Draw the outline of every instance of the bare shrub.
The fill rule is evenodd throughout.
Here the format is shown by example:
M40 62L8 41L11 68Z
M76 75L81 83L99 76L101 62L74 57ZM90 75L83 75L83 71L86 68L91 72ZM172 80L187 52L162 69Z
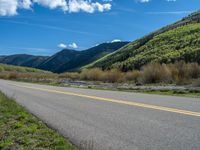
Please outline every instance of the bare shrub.
M188 69L189 73L188 73L190 78L194 78L195 79L200 77L200 65L197 63L191 63L189 64L188 65Z
M80 79L83 80L98 81L100 81L103 77L104 72L100 69L99 68L95 68L93 69L84 69L80 74Z
M0 67L0 72L3 72L4 70L4 69L1 65Z
M189 69L187 64L183 61L178 61L180 62L176 62L174 65L175 69L176 68L178 72L178 80L183 80L188 78L189 76Z
M17 79L17 73L13 72L12 72L8 74L8 79L13 80L13 79Z
M66 73L61 74L57 77L59 78L63 79L61 78L69 79L76 80L80 78L80 74L77 72L69 72L71 73L68 72Z
M136 81L137 83L140 77L141 79L141 72L138 70L133 70L135 71L131 71L124 74L125 81L132 81L136 83Z
M142 75L140 79L140 80L143 84L156 83L170 83L171 81L171 73L167 66L164 64L160 65L162 64L156 63L151 63L151 64L144 66L142 70Z
M105 71L104 75L102 79L102 81L107 82L113 83L116 82L123 82L124 80L123 73L117 69L113 69Z
M0 79L8 79L8 74L4 73L0 73Z

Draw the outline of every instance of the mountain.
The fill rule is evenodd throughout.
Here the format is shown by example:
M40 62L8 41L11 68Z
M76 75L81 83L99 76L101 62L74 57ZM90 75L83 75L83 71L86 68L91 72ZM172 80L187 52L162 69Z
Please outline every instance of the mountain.
M6 56L0 56L0 62L4 57Z
M57 72L55 71L57 70L66 63L68 63L72 59L76 58L79 53L78 52L78 51L66 49L65 49L61 51L48 58L48 59L39 65L38 68L51 71L53 72Z
M38 68L51 71L53 72L60 73L67 71L79 70L82 66L86 65L106 55L113 52L129 43L127 42L115 42L113 43L104 43L86 50L81 51L77 51L73 50L65 49L57 53L51 57L50 57L38 66Z
M146 36L130 43L118 50L88 65L87 68L98 67L105 69L115 68L119 68L124 71L141 68L144 65L150 62L170 63L180 60L184 60L187 62L196 62L200 63L200 11L199 11L192 14L173 24L169 25Z
M91 48L86 50L80 51L65 49L57 53L50 57L44 56L37 56L22 54L6 56L0 56L0 63L14 65L19 66L23 66L41 69L50 71L58 73L61 73L67 71L79 70L82 67L106 55L115 51L129 43L130 42L116 42L112 43L104 43Z
M4 56L0 56L0 63L13 65L20 66L24 66L28 67L37 68L38 65L42 63L42 62L48 58L49 57L43 56L37 56L22 54L18 54L16 55Z

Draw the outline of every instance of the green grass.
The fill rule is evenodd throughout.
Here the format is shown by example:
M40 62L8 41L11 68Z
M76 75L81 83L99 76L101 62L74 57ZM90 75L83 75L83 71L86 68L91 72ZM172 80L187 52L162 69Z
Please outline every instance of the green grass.
M38 69L26 67L17 66L11 65L1 64L0 62L0 73L3 72L11 72L12 70L12 72L27 73L48 73L50 72Z
M7 97L2 93L0 91L0 149L7 150L13 150L20 149L29 150L34 149L41 150L45 149L52 150L75 150L76 148L61 136L55 131L49 128L42 122L38 119L29 113L22 107L16 103L13 99Z

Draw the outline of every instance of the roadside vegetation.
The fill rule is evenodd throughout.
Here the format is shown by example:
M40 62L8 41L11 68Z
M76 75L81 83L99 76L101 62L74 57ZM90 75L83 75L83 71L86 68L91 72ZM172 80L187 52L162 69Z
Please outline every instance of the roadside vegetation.
M54 85L65 86L68 81L76 82L80 81L87 82L102 83L106 83L107 85L111 83L112 85L117 84L127 84L135 86L135 87L140 86L147 86L151 85L156 86L188 86L193 88L185 91L173 90L164 91L154 90L148 89L150 90L140 90L142 89L135 90L130 88L130 90L138 92L152 93L157 94L180 95L190 95L199 96L200 90L196 90L200 88L200 65L197 63L187 63L183 61L176 61L178 62L168 64L152 63L144 66L139 70L134 70L126 72L123 72L117 69L103 70L99 68L88 69L84 69L79 72L68 72L60 74L57 74L40 70L29 68L11 66L11 68L7 65L5 65L8 69L5 68L0 70L0 78L3 79L36 83L40 83ZM87 86L90 87L97 88L94 86ZM115 87L116 90L119 87ZM129 90L128 88L123 90Z
M1 79L16 80L27 80L29 81L33 79L33 80L37 80L38 81L48 79L46 80L52 79L57 75L47 71L45 71L38 69L26 67L14 66L12 65L0 64L0 77Z
M29 113L22 107L17 104L13 99L6 97L1 91L0 93L0 149L5 150L10 150L23 149L27 150L36 149L63 150L75 150L76 148L67 141L55 131L54 131L50 129L43 123L35 117Z
M140 70L134 70L126 72L123 72L117 69L104 70L97 68L89 69L85 69L80 72L68 72L60 74L57 74L33 69L33 71L29 68L17 67L13 67L13 68L9 70L4 68L4 70L0 70L0 79L7 79L23 81L36 82L48 82L46 83L54 82L58 82L64 80L73 80L94 81L98 81L108 83L132 83L136 85L160 84L164 85L164 84L187 85L191 84L196 87L200 86L200 65L197 63L187 63L183 61L173 63L169 64L151 63L142 67ZM25 70L27 71L22 71L19 69Z
M142 67L141 70L136 70L125 72L121 72L120 70L114 69L108 70L104 70L104 71L98 68L90 69L84 69L82 72L78 73L67 73L61 74L57 77L59 78L66 78L74 80L79 80L96 81L109 82L107 83L126 82L133 83L137 85L156 84L170 84L183 85L192 84L195 86L200 86L200 65L197 63L185 63L184 61L180 61L173 64L169 64L151 63Z

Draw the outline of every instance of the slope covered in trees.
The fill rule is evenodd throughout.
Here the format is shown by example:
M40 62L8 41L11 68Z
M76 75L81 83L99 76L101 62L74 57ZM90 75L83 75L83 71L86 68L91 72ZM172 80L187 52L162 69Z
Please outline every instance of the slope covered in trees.
M196 62L200 63L200 10L199 12L194 13L171 25L167 26L144 37L128 44L120 49L98 60L87 66L89 68L95 67L99 67L105 69L115 68L119 68L124 71L126 71L134 69L138 69L144 65L150 62L171 63L176 61L183 60L187 62Z
M0 56L0 63L13 65L20 66L30 67L35 68L49 57L45 56L37 56L22 54L15 54L17 55L4 56Z

